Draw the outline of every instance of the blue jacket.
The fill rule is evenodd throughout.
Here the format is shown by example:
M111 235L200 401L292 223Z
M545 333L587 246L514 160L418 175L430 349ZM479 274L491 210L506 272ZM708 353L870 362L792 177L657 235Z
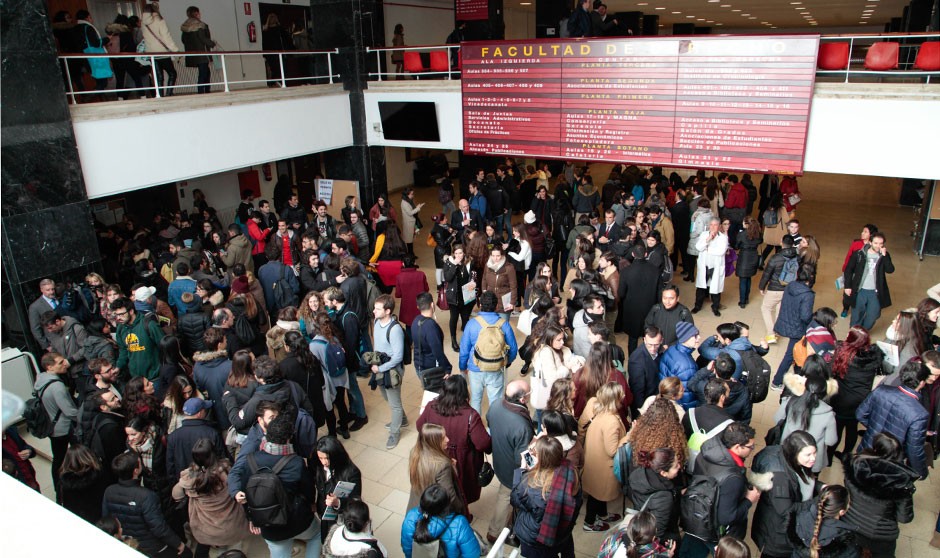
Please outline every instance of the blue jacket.
M192 310L193 312L193 307L183 302L181 297L186 292L195 294L196 288L196 281L189 277L180 276L169 284L167 294L169 305L176 308L178 316L181 316Z
M697 407L700 403L694 393L688 389L687 383L699 369L692 357L693 349L680 344L676 344L668 348L660 359L660 371L659 376L660 380L673 376L678 377L683 385L684 393L678 403L685 409Z
M754 349L754 347L747 337L740 337L732 341L728 346L724 346L713 336L703 341L699 348L699 354L710 361L715 360L719 354L726 353L730 355L735 363L735 371L732 377L736 380L740 380L743 370L743 362L741 356L741 352Z
M546 507L546 503L540 488L530 487L521 469L515 469L514 474L514 483L510 498L511 503L516 513L512 531L523 542L532 546L536 544ZM568 539L571 535L571 529L577 524L575 520L580 510L582 499L580 488L576 498L577 503L566 533L559 531L556 536L556 546Z
M232 367L232 362L227 357L226 350L209 352L195 353L193 358L194 362L193 374L197 387L214 402L213 411L219 426L223 430L227 430L231 424L224 404L221 397L226 390L226 382Z
M114 515L120 523L126 536L134 537L138 542L140 551L149 555L157 553L166 545L176 550L181 541L167 523L161 510L160 501L156 493L140 485L140 479L122 480L108 487L104 493L101 512L103 517Z
M813 309L815 298L815 293L805 282L795 281L788 284L784 292L777 320L775 324L774 331L780 335L785 337L798 339L804 336L813 315Z
M474 372L481 372L471 358L481 327L475 319L471 319L465 326L462 334L460 345L459 369ZM509 349L507 356L506 367L508 368L517 355L518 348L514 332L508 318L502 325L502 330ZM503 316L494 312L481 312L477 315L489 324L493 324Z
M421 371L440 366L451 372L452 366L444 353L443 344L443 331L434 319L419 315L414 320L411 326L411 334L413 339L414 355L413 361L416 371Z
M295 295L299 295L300 289L300 284L298 279L291 268L278 261L272 261L263 265L258 271L258 278L261 283L268 311L273 314L280 310L275 301L274 290L274 284L283 277L286 279L291 289Z
M462 515L450 514L444 519L435 516L430 518L429 533L434 537L438 537L446 550L446 558L478 558L481 552L479 544L466 518ZM401 547L406 558L411 558L412 554L414 532L418 522L422 516L422 512L416 507L408 511L402 524L401 537Z
M871 448L875 433L888 432L895 436L904 446L910 467L924 479L928 473L928 463L924 452L925 435L930 414L922 407L919 394L905 387L896 387L880 385L861 403L856 412L856 419L866 427L860 449Z
M261 532L263 539L271 541L281 541L292 538L307 529L316 518L311 508L315 487L313 480L301 457L295 454L295 458L291 459L278 474L285 492L294 498L294 510L289 516L287 525L262 527ZM246 454L251 453L246 449L242 453L246 453L245 459L238 459L229 473L228 482L228 493L234 497L237 492L244 491L252 472ZM258 450L254 454L259 468L273 468L282 456L274 455Z
M477 210L484 221L488 220L487 205L487 201L484 195L478 191L478 193L470 198L469 203L470 210ZM481 184L480 188L482 188Z

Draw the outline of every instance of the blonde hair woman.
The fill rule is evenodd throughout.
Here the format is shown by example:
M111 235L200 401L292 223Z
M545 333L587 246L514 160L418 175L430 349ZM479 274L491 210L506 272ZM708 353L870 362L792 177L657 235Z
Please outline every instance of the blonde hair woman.
M617 383L610 382L603 385L589 401L579 423L581 429L587 428L584 435L585 461L582 478L584 492L586 496L586 512L583 529L587 532L601 532L610 529L610 523L620 521L621 515L607 512L607 502L617 499L621 496L620 484L613 473L613 459L627 431L619 415L622 400L624 396L623 388Z
M450 510L456 513L465 514L466 506L457 488L458 480L455 466L447 451L450 441L443 426L431 423L426 423L421 427L416 445L411 451L409 459L409 475L411 486L408 509L412 509L420 503L421 496L427 487L433 484L438 484L446 491L450 498Z

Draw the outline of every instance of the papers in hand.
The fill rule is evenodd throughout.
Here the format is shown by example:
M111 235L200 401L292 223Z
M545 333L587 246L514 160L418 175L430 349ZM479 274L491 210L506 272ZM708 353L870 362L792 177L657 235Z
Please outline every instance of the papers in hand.
M332 492L332 495L340 499L348 497L352 492L355 487L355 483L352 483L344 481L339 481ZM335 520L338 516L337 510L331 506L327 506L322 518L322 520Z
M844 276L839 276L835 281L835 285L837 290L840 291L844 290Z
M510 308L513 306L512 295L511 291L504 294L501 298L503 309Z
M476 299L475 282L471 282L466 284L461 287L462 295L464 304L468 304Z

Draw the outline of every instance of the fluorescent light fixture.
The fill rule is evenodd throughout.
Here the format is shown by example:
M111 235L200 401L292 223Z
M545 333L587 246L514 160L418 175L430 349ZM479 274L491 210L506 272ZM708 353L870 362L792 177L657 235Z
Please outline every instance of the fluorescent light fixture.
M655 10L664 10L667 8L663 7L656 7Z
M675 15L681 14L683 12L679 11L672 11L671 13Z
M687 15L686 18L691 19L695 19L695 16L693 15Z
M740 9L733 9L730 11L737 13L742 12L742 10Z

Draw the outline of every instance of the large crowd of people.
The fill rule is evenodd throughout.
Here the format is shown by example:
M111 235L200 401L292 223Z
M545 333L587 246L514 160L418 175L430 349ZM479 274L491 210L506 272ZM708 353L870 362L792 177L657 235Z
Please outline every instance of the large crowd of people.
M249 537L261 535L274 558L288 557L299 542L307 556L385 556L393 541L375 539L359 468L343 446L377 414L388 415L386 449L395 449L412 423L419 433L408 460L409 498L399 541L404 555L476 558L509 527L524 557L575 556L572 532L607 533L598 556L749 556L748 535L762 556L894 556L900 523L913 521L913 493L940 451L940 356L935 331L940 302L928 297L894 317L885 343L874 343L870 330L891 302L888 275L894 271L884 234L868 223L844 260L844 309L817 307L814 289L820 247L794 216L800 196L795 178L767 175L756 188L749 175L696 173L684 181L678 174L617 164L599 189L586 166L521 166L509 160L456 189L447 177L437 182L442 213L432 214L408 187L397 204L383 193L367 211L350 195L333 217L321 200L303 206L284 175L269 202L244 191L232 224L223 224L198 190L191 211L157 214L146 224L127 217L117 226L97 225L104 266L73 285L43 279L28 315L42 370L34 387L48 417L55 500L89 522L130 540L148 557L200 556L241 550ZM706 304L721 318L726 278L739 277L738 307L751 305L752 278L757 274L764 331L752 336L749 324L727 320L708 336L694 322ZM12 428L4 434L4 469L38 491L30 447ZM751 426L752 408L770 395L780 399L773 429L760 434ZM495 477L496 491L485 533L474 531L472 507ZM426 397L418 416L405 414L419 402L404 401L412 367ZM419 268L413 244L423 237L433 249L433 278ZM822 484L818 475L841 460L844 484ZM787 349L775 371L763 357L784 337ZM363 389L378 390L388 409L366 408ZM839 340L832 329L840 316L852 316L848 337ZM755 452L755 438L765 435L766 447Z

